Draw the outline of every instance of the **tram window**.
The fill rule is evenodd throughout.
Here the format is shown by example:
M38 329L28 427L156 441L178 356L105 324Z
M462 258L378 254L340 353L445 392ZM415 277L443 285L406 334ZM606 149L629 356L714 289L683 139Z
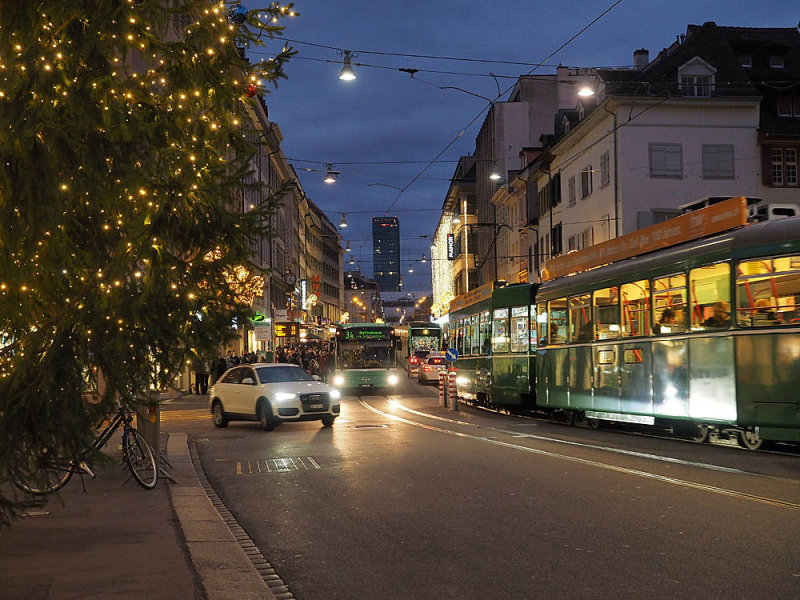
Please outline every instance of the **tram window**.
M529 341L529 331L528 306L523 306L519 307L511 307L510 351L519 353L527 352Z
M682 333L686 331L686 274L676 274L653 280L652 291L654 319L653 331L655 335Z
M493 354L498 353L504 353L509 351L509 311L506 307L502 309L495 309L493 312L491 345Z
M478 314L470 316L470 354L480 354L480 318Z
M530 305L529 333L529 352L535 352L537 344L537 314L536 305Z
M567 341L567 298L561 298L559 299L550 301L549 306L549 344L561 344Z
M691 326L693 330L714 329L726 328L730 326L730 267L728 263L719 263L691 270L689 274L689 288L691 296Z
M621 286L622 316L622 337L631 337L648 335L650 330L649 287L649 280L636 281Z
M486 355L490 353L491 322L489 311L484 311L480 316L480 353Z
M597 354L597 363L600 365L606 365L613 364L615 359L615 350L600 350Z
M591 308L590 301L591 297L588 293L583 295L575 296L569 298L569 327L570 334L569 338L570 342L583 342L593 340L593 326L591 320Z
M800 324L800 269L800 255L743 262L738 264L736 286L737 294L737 322L741 327L766 327L784 324Z
M623 357L624 363L629 364L636 364L644 362L644 354L642 348L632 348L624 350Z
M546 303L538 303L536 323L538 344L545 345L548 343L548 315Z
M619 337L620 326L619 303L619 288L615 286L609 288L601 289L594 292L593 303L593 309L596 338L601 340L608 339L615 339Z

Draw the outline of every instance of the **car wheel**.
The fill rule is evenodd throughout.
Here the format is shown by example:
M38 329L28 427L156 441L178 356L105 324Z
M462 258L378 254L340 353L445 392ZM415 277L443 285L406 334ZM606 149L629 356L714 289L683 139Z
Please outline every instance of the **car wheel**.
M271 408L267 400L262 399L258 402L257 409L257 415L262 427L263 431L270 431L274 429L275 425L275 421L271 414Z
M229 421L223 409L222 405L220 401L215 401L212 406L212 417L214 425L219 428L223 428L226 427Z
M323 427L330 427L332 426L334 422L336 417L332 415L325 415L322 417L322 421Z

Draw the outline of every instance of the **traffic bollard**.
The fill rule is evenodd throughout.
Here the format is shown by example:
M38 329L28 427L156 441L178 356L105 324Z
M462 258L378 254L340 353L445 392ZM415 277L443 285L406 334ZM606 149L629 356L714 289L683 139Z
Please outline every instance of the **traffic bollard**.
M447 374L443 371L438 372L439 380L439 406L443 407L447 406L446 399L446 392Z
M449 406L448 404L450 410L457 410L457 389L456 378L457 374L456 371L451 371L447 374L448 378L448 386Z

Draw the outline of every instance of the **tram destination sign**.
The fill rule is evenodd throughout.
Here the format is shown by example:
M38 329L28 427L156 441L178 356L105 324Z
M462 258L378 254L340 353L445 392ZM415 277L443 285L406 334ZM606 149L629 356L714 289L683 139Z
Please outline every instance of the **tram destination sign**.
M584 250L552 259L545 264L542 273L542 279L546 281L657 250L746 225L747 221L747 204L744 196L737 196L710 206L590 247Z

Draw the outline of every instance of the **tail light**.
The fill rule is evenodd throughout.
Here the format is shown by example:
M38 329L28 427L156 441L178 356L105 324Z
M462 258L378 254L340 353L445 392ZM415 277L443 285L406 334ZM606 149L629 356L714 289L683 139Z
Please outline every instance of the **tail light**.
M434 368L428 365L425 365L423 368L424 371L427 372L431 372L433 369Z
M411 357L409 361L412 364L417 364L418 362L418 358L414 357Z

